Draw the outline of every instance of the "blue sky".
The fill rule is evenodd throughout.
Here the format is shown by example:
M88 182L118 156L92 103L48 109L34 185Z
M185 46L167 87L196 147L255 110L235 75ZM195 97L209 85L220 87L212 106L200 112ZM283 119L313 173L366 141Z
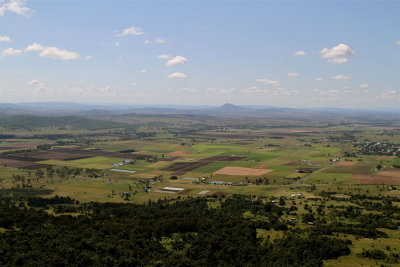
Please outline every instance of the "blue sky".
M253 1L142 1L38 1L0 0L0 102L65 101L92 103L213 105L228 103L251 105L269 105L293 107L387 108L400 106L400 1Z

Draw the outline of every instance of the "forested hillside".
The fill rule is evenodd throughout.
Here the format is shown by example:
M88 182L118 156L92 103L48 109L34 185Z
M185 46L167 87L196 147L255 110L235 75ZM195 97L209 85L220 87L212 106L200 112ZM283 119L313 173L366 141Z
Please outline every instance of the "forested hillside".
M31 266L161 266L321 266L323 260L333 258L350 253L348 242L307 230L293 229L282 237L273 241L268 238L258 236L258 231L265 229L287 230L287 223L280 218L286 210L269 202L251 200L250 197L234 195L228 198L213 197L203 198L191 198L181 201L166 200L144 204L132 204L92 203L80 204L69 198L55 198L49 199L3 196L1 200L0 215L0 229L8 229L0 235L0 265L9 266L27 265ZM261 220L248 219L242 215L247 211L265 219ZM49 210L61 214L58 216L49 214ZM66 211L75 216L65 215Z

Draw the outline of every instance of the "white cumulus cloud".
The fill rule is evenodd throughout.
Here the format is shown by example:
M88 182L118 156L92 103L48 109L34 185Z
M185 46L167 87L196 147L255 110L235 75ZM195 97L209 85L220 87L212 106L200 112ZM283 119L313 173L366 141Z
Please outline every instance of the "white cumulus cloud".
M359 86L362 88L367 88L370 86L366 83L362 84Z
M304 51L298 51L294 53L293 56L304 56L308 54Z
M166 66L170 66L181 65L187 63L188 61L185 57L179 56L177 56L167 61Z
M168 79L179 78L186 78L187 76L186 74L178 72L174 72L176 73L172 73L167 76Z
M138 36L144 34L144 32L140 29L142 28L136 27L132 26L134 27L127 28L123 30L120 34L117 34L117 37L121 37L129 35Z
M350 56L355 55L355 51L354 51L346 44L341 43L341 44L331 48L324 48L320 51L321 57L326 58L333 58L337 57Z
M350 76L340 75L334 75L336 76L332 76L331 79L338 80L348 80L352 78Z
M31 9L25 6L25 1L21 0L13 0L7 1L1 0L0 3L0 16L3 16L6 12L10 12L15 13L19 15L26 16L28 16L31 10Z
M2 52L2 56L10 56L17 55L22 53L22 50L18 49L8 48L6 50L5 48Z
M47 47L41 52L39 56L43 57L47 57L53 59L66 60L77 59L80 57L79 54L65 50L61 50L55 47Z
M26 47L24 51L26 52L33 51L42 51L46 49L47 48L37 43L34 43Z
M10 42L11 40L9 36L1 36L0 34L0 42Z
M317 81L322 81L324 79L320 77L318 77L314 79Z
M324 58L329 58L331 59L327 61L330 63L335 64L340 64L348 62L347 56L351 56L355 55L355 51L350 48L347 44L340 43L340 44L331 48L323 48L320 52L321 57Z
M256 82L262 83L266 85L270 85L277 86L279 85L279 82L277 81L267 79L263 78L258 78L260 79L256 79Z

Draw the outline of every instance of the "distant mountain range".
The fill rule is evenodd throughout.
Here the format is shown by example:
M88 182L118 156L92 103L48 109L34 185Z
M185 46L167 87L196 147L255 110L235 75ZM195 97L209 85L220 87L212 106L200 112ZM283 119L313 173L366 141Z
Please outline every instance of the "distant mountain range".
M400 109L384 110L359 110L335 108L291 108L267 106L254 106L248 105L240 106L227 103L221 106L193 106L171 105L127 105L105 104L89 104L58 102L31 102L14 104L8 103L0 103L0 116L20 115L25 114L47 116L61 116L70 115L87 117L92 118L107 116L114 116L132 114L150 114L169 115L173 114L190 115L202 115L220 117L245 118L247 117L277 119L298 119L321 118L337 118L338 116L342 118L361 119L393 119L400 118Z

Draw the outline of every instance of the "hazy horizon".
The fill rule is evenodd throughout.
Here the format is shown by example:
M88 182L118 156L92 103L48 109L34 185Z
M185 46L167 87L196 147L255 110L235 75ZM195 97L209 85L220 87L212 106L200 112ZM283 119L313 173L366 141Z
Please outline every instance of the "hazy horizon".
M91 110L102 109L110 111L124 111L129 112L142 109L150 109L156 114L162 114L164 109L174 111L183 110L191 111L198 110L199 112L209 110L226 109L234 108L236 112L244 108L249 111L264 110L281 110L306 111L345 112L355 113L359 112L364 113L372 113L376 112L381 113L400 113L400 107L372 108L365 107L363 108L351 108L329 107L320 106L312 107L295 107L264 105L238 105L230 103L225 103L221 105L193 104L195 105L175 104L163 104L131 103L127 104L109 103L79 102L67 102L50 101L46 102L4 102L0 104L14 105L16 109L20 109L21 114L25 114L31 110L45 110L49 111L56 110L64 110L73 109L77 111Z

